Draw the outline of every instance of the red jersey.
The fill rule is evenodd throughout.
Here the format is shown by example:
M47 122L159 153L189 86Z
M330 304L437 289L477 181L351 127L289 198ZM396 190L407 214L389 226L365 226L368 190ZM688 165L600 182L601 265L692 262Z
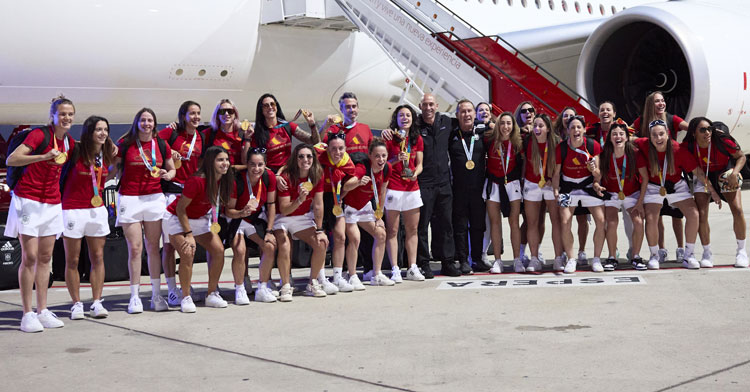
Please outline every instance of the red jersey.
M286 216L296 216L303 215L311 211L311 207L315 194L323 192L323 184L324 182L321 177L317 184L314 184L313 189L309 192L307 197L303 203L293 212L290 214L286 214ZM307 181L307 177L302 178L296 183L292 183L289 179L287 173L283 173L282 178L287 182L288 186L286 191L279 190L278 197L288 196L292 202L297 199L299 195L299 188L300 184Z
M229 152L230 165L239 165L241 162L242 147L243 141L239 135L239 131L227 133L221 130L215 131L215 136L212 145L222 147ZM214 129L209 127L203 131L204 139L207 143L213 130ZM209 145L205 148L211 147Z
M646 167L646 163L643 159L642 154L636 151L635 154L636 162L626 161L625 176L623 187L623 191L626 196L640 190L641 179L637 171L637 168ZM609 166L608 173L602 173L602 178L601 182L608 192L620 193L617 174L618 172L621 180L623 174L623 162L625 159L625 154L621 157L616 159L616 168L613 162L609 162ZM628 177L629 168L634 164L637 172L632 177Z
M250 184L248 187L247 171L246 170L239 173L242 177L244 181L235 181L235 185L232 197L237 199L235 209L240 210L246 206L250 199L251 193L258 200L259 206L258 211L260 211L267 201L269 192L275 192L277 189L276 175L270 169L265 169L268 176L268 184L263 183L261 174L261 176L255 185ZM244 186L244 189L238 198L237 195L239 193L238 186ZM244 217L245 220L249 221L250 217Z
M545 181L549 181L551 178L548 173L550 169L549 165L545 159L545 148L547 148L547 142L545 141L541 143L537 142L535 137L529 139L526 149L525 177L526 180L533 183L538 183L541 178L541 174L543 173L545 177ZM536 162L540 174L535 174L534 169L534 163L532 157L532 143L536 143L539 151L539 161ZM549 150L547 152L548 155L554 152Z
M679 143L673 140L670 140L672 144L674 160L674 166L675 170L674 174L667 174L669 171L667 166L665 181L675 183L681 179L682 172L692 172L697 166L696 158L685 148L681 148ZM635 140L636 147L638 146L646 167L649 173L649 177L648 181L654 184L660 184L659 173L663 168L666 152L658 152L657 162L660 170L652 173L650 168L650 164L648 158L648 151L650 140L644 137Z
M18 181L13 191L14 195L42 203L51 204L57 204L61 203L61 198L59 186L59 180L63 166L55 163L54 158L46 161L37 162L27 165L23 174ZM23 142L32 151L44 142L44 130L38 128L33 130L28 134ZM65 149L65 140L56 138L57 142L58 150L62 152L68 152L68 159L70 159L70 152ZM50 136L49 145L39 155L45 154L54 148L54 142ZM69 149L75 147L69 142ZM45 132L53 132L52 129ZM66 135L63 139L67 139Z
M342 128L346 136L345 142L347 153L358 152L362 152L368 154L369 144L373 137L372 131L368 125L356 122L348 126L343 126L343 124L335 124L331 126L324 136L322 141L327 144L328 138L328 133L338 133L342 131Z
M202 137L196 133L195 140L189 160L182 160L182 164L180 168L176 170L176 175L171 181L175 183L184 184L190 176L191 176L198 170L198 163L202 150ZM182 157L187 158L189 153L193 136L189 136L186 131L178 132L177 137L173 143L169 147L173 150L178 151ZM172 132L172 128L165 128L158 133L159 138L168 142Z
M167 207L167 211L176 216L176 207L181 197L186 197L191 199L190 203L186 208L185 212L189 219L198 219L211 212L212 206L208 198L206 186L206 177L192 176L186 181L182 194L177 196L177 198Z
M94 188L92 181L99 180L97 184L99 197L103 197L103 192L108 171L107 166L103 164L98 168L94 167L94 172L92 173L91 166L84 165L82 156L68 172L63 191L62 200L62 207L64 210L73 209L81 209L94 208L90 201L94 196Z
M265 146L259 146L256 138L252 137L251 144L252 147L266 147L267 165L269 167L276 168L285 165L291 155L292 147L292 140L291 136L297 131L297 123L287 122L289 123L281 123L270 129L268 140ZM284 124L288 124L291 131L291 135L287 130Z
M705 174L712 172L723 171L727 169L730 162L731 156L725 154L712 142L707 148L700 148L695 141L695 146L691 152L694 157ZM739 150L739 149L736 143L729 139L725 139L724 141L726 153L731 154ZM683 142L680 147L687 150L690 146ZM709 156L709 147L711 151Z
M405 180L401 176L404 166L402 161L398 161L392 165L389 177L388 189L399 191L415 191L419 189L418 181ZM411 147L411 151L408 163L408 167L413 171L417 170L415 162L416 158L416 152L424 152L424 145L422 137L418 136L416 144ZM388 153L388 158L389 160L397 157L401 150L401 142L394 139L385 141ZM406 144L409 144L408 139Z
M582 179L592 175L587 168L587 163L588 158L586 154L577 152L571 148L567 141L563 141L556 147L556 164L561 164L561 174L574 179ZM592 157L597 156L601 153L601 148L598 142L593 141L593 151L587 151L586 140L584 140L584 143L578 147L578 150L586 152ZM561 162L561 154L562 148L568 149L565 162Z
M345 154L337 164L335 164L331 161L326 149L318 153L318 159L323 169L324 179L324 192L333 192L332 186L332 179L334 184L341 182L341 187L350 178L354 175L355 167L348 154Z
M380 194L382 184L387 180L384 176L385 170L391 171L389 162L386 162L388 169L385 168L379 172L373 174L375 178L371 178L371 182L364 186L360 186L348 192L344 199L346 205L350 206L358 210L364 207L374 196L372 181L375 182L379 193L378 197L382 197ZM355 168L354 175L358 180L365 176L369 176L372 174L366 171L364 164L357 164Z
M499 178L505 177L506 173L504 165L507 158L508 160L507 173L512 173L515 168L516 155L520 153L511 143L509 140L498 143L498 141L492 142L492 147L488 151L487 170L492 175ZM502 148L502 157L500 154L500 148ZM507 154L510 154L509 158Z
M122 159L123 171L120 181L121 185L119 192L121 195L138 196L162 193L160 177L153 177L145 165L139 151L137 144L134 141L125 153L120 147L117 156ZM154 149L156 158L156 167L163 168L163 158L159 149L157 140L152 138L153 144L151 141L142 143L142 148L145 156L149 163L152 164L152 145ZM165 153L167 157L171 157L171 148L166 146Z
M667 125L668 131L672 139L676 139L677 135L680 130L679 125L685 120L680 117L676 115L672 115L671 123L668 118ZM637 135L640 135L641 119L640 116L633 122L632 127Z

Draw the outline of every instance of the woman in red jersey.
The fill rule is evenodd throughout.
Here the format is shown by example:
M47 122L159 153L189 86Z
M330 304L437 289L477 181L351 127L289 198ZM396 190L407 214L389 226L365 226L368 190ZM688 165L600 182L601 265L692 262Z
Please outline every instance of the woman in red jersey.
M287 190L279 190L278 196L279 214L276 218L273 228L278 250L277 260L281 264L288 265L290 261L290 235L294 238L302 240L313 248L309 280L305 295L324 298L326 294L317 279L323 267L325 260L325 253L328 246L328 239L322 226L323 210L323 174L314 149L310 144L300 144L294 148L290 157L285 166L287 170L279 177L284 177L288 185Z
M63 188L62 201L64 228L63 237L66 260L65 281L73 303L70 318L74 320L84 318L84 306L80 299L80 278L78 267L82 237L86 237L91 268L89 278L91 284L93 303L90 308L90 316L96 318L108 317L108 311L102 306L102 294L105 272L103 259L106 236L110 233L107 207L103 204L103 192L109 165L115 160L116 148L109 136L109 125L107 119L97 116L91 116L84 122L81 134L81 140L74 152Z
M520 134L526 134L531 132L533 127L533 120L535 116L535 110L531 102L525 101L519 104L516 109L513 116L519 128Z
M552 131L550 118L545 114L540 114L535 117L533 124L532 136L527 139L525 154L529 158L525 160L523 193L524 207L528 221L527 230L527 235L531 256L530 262L525 268L526 272L542 272L542 264L538 257L539 247L542 236L539 229L539 220L545 220L544 209L541 208L543 202L549 214L552 226L552 240L555 253L555 260L562 257L563 248L560 231L559 208L553 192L551 179L555 169L555 151L560 141L558 136Z
M143 108L136 115L130 129L122 138L118 146L118 154L115 160L115 168L109 176L119 175L120 180L117 207L117 225L122 227L128 246L131 296L128 307L128 313L142 313L143 306L139 296L141 261L144 233L152 288L151 309L157 311L168 311L168 304L160 293L161 258L159 254L159 238L161 234L161 222L166 211L165 198L161 186L161 180L171 181L175 175L171 149L156 133L156 116L150 108Z
M520 181L522 173L523 161L521 132L511 112L505 112L500 115L494 128L486 134L485 145L489 146L487 162L487 177L484 196L491 225L491 235L496 259L490 271L495 274L502 273L503 265L500 258L501 250L500 246L502 242L500 228L503 217L507 217L510 226L512 250L514 257L514 268L516 272L524 272L525 268L520 255L520 212L522 196ZM533 112L526 113L533 117Z
M232 241L241 245L242 258L237 263L233 257L232 268L235 284L235 303L239 305L250 304L243 281L247 275L247 259L245 255L244 238L249 238L258 245L261 252L259 285L255 292L255 302L275 302L277 298L268 284L275 261L276 239L272 231L276 216L276 175L266 167L266 160L265 149L251 148L246 156L247 170L239 173L236 179L235 193L236 203L234 207L227 207L227 215L231 218L241 220ZM292 291L289 279L290 275L290 266L287 260L279 260L278 267L282 282L282 286L278 296L279 301L288 302L292 300ZM230 231L234 230L230 222Z
M708 119L704 117L697 117L690 121L685 139L681 145L691 152L703 170L714 189L720 191L719 195L729 206L732 213L734 230L737 243L737 247L735 259L735 267L744 268L748 267L748 257L745 249L746 227L740 192L739 173L745 165L746 158L737 142L727 133L722 132ZM710 202L708 189L702 181L698 180L694 183L694 195L699 213L699 233L703 248L703 255L700 261L701 267L709 268L713 266L712 253L710 246L710 228L708 219L709 203Z
M182 291L181 309L182 313L194 313L196 308L190 294L190 287L192 276L193 259L197 242L211 255L209 259L209 271L208 294L205 300L205 306L224 309L228 303L221 298L218 289L218 282L223 266L224 248L218 235L220 228L218 221L219 209L225 205L233 205L236 201L230 198L235 179L230 170L229 156L226 150L218 146L211 146L205 152L202 164L198 171L186 181L183 193L166 208L169 216L167 224L170 240L180 256L179 278Z
M609 256L603 265L604 271L614 271L618 264L616 252L617 242L618 213L622 208L632 220L631 241L631 263L636 270L645 270L646 266L639 254L643 240L644 232L643 220L644 212L643 206L647 182L642 181L638 173L638 169L645 166L645 162L636 147L629 139L629 132L626 124L620 123L613 123L608 126L609 131L606 137L602 152L597 159L597 164L600 168L601 180L594 183L594 188L603 195L606 191L610 198L604 200L605 208L606 234Z
M203 136L199 129L201 122L201 106L195 101L184 101L178 111L177 121L159 132L159 138L166 141L172 152L172 157L176 171L175 177L163 187L167 206L173 202L181 193L187 179L197 171L203 150ZM170 243L166 228L167 214L162 221L162 239L163 243L162 258L162 263L168 287L168 294L167 301L170 306L180 306L181 294L176 284L175 273L176 269L174 248Z
M691 153L685 148L681 148L677 142L670 138L666 124L661 120L656 120L649 124L650 134L649 138L637 138L635 143L646 162L646 167L638 168L643 181L648 181L644 202L646 218L645 228L646 236L650 251L650 258L647 265L648 269L660 269L658 238L658 224L659 216L664 200L671 206L679 209L686 218L685 233L686 241L684 255L682 262L685 268L694 269L700 268L700 264L694 256L694 245L698 230L699 213L687 183L681 176L683 172L692 172L694 176L709 188L712 199L721 206L719 196L711 184L707 182L702 170Z
M386 215L387 251L392 264L392 280L397 283L402 282L401 272L397 263L398 247L397 237L399 226L400 216L403 214L405 234L405 247L409 265L406 278L410 280L421 281L425 279L416 264L417 252L417 232L419 220L420 208L423 205L418 182L418 175L422 172L424 144L419 132L419 128L416 124L416 112L408 105L400 105L393 112L389 128L394 136L391 140L386 141L388 156L392 169L389 177L385 205Z
M49 281L50 265L55 239L64 231L59 184L62 166L67 160L69 151L74 145L74 140L68 133L74 120L75 108L72 102L63 96L53 99L49 112L50 122L47 126L30 131L23 142L6 158L7 166L27 166L14 188L4 235L20 239L22 253L22 259L18 275L22 303L23 315L20 328L22 332L41 332L45 328L61 328L65 324L53 313L47 309L47 289ZM32 292L36 284L37 313L32 312ZM44 146L45 139L50 141Z
M386 145L382 138L374 138L369 145L369 160L355 165L354 177L344 185L346 193L344 200L345 206L344 213L346 225L346 235L348 242L346 249L347 264L349 269L349 282L354 286L360 283L356 273L356 265L360 240L360 227L372 236L375 241L372 248L373 274L369 282L373 286L391 286L395 283L384 275L381 270L385 249L386 229L382 219L384 214L384 203L391 167L387 160L388 153ZM397 264L392 260L392 266Z
M243 141L245 134L238 118L238 111L234 103L229 99L221 99L216 106L211 119L211 127L203 131L203 141L207 148L211 146L219 146L225 149L229 154L230 163L234 170L243 170L244 168L242 161Z

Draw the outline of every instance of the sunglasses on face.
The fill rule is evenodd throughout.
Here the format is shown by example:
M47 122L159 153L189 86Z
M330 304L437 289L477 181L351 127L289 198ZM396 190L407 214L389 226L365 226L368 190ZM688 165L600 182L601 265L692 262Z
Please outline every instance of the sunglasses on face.
M311 154L300 154L296 156L299 160L308 159L312 159L313 157L313 155Z
M535 109L533 107L531 108L524 108L520 109L520 113L524 114L531 113L535 113Z
M276 108L276 103L274 102L267 102L269 103L264 103L263 102L262 107L267 109L270 108Z
M697 130L701 133L706 133L715 131L715 127L711 126L707 127L702 127Z
M218 114L221 115L232 115L234 114L234 110L231 108L221 108L223 109L219 109Z

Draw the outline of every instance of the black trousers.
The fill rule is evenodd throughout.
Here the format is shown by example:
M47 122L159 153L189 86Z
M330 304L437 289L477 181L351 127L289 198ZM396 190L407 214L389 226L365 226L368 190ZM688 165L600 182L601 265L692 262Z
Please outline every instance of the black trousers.
M453 196L450 184L439 186L420 186L421 197L423 205L420 209L420 217L418 231L417 263L421 267L428 265L430 258L430 247L427 230L429 225L432 235L432 258L444 262L454 262L455 254L452 223L452 206Z
M476 262L481 260L483 247L483 237L485 229L485 215L486 211L484 201L482 197L482 188L478 189L458 189L454 190L454 194L459 196L453 198L453 203L452 218L455 247L455 258L460 262L464 262L468 261L469 251L471 251L472 260Z

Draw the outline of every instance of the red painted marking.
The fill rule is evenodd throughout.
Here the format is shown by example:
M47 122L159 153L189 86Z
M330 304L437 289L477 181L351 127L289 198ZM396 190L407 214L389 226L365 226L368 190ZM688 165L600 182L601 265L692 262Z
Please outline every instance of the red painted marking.
M747 72L743 72L744 84L744 90L747 90Z

